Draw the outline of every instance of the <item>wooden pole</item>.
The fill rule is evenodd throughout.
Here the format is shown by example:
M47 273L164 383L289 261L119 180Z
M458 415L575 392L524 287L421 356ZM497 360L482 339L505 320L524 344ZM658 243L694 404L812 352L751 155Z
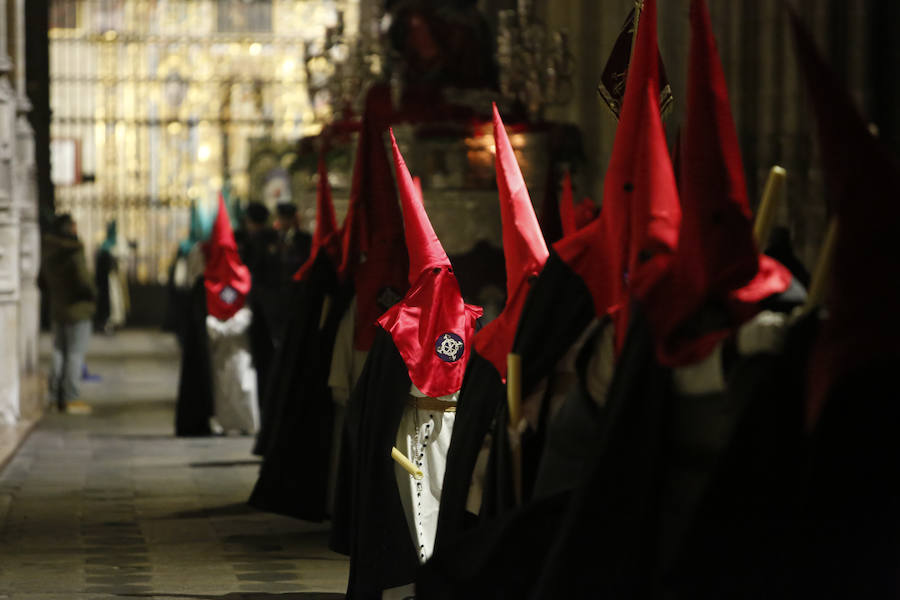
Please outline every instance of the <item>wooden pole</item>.
M776 165L771 168L763 193L754 223L754 236L760 252L764 251L768 243L778 209L783 202L786 177L786 170L780 166Z
M806 302L804 306L804 313L813 310L824 304L828 285L834 260L836 244L839 231L837 218L832 217L829 224L812 276Z
M509 413L509 435L513 465L513 482L514 492L517 504L522 504L522 455L519 434L519 425L522 418L521 414L522 392L521 383L522 363L521 356L515 353L509 353L507 359L507 397Z
M522 361L520 355L513 353L509 353L507 359L507 398L509 410L510 425L517 428L518 424L521 419L521 383Z
M421 470L416 467L402 452L395 447L392 447L391 454L392 459L398 463L401 467L417 480L421 480L424 476Z

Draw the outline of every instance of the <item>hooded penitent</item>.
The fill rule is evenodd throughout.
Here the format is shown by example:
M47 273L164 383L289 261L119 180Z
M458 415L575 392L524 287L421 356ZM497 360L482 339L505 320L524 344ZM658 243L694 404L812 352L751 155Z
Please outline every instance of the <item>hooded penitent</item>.
M107 230L106 237L100 247L101 250L108 251L112 251L115 247L117 243L117 220L111 220L107 225Z
M753 237L753 227L738 141L730 109L726 83L712 31L708 11L704 3L695 1L691 3L690 18L692 29L689 68L686 124L680 142L680 188L682 216L678 247L667 282L657 290L659 302L666 305L666 310L647 312L659 341L658 353L661 363L671 365L688 364L704 358L720 340L756 312L759 300L785 291L791 282L790 273L774 260L759 253ZM680 336L678 329L710 303L727 308L728 323L712 331L686 331Z
M240 259L223 196L219 195L219 209L209 242L206 266L204 273L208 314L222 321L226 321L243 307L248 293L251 287L251 277L249 271Z
M336 266L340 263L341 242L333 205L331 189L328 180L327 168L324 155L320 155L318 165L317 201L316 226L313 237L311 250L309 258L294 275L294 280L299 281L305 280L308 276L316 259L321 251L326 253Z
M560 221L561 219L563 238L570 235L586 226L596 218L598 213L592 199L585 197L581 203L575 204L571 175L567 170L564 175L559 205Z
M503 230L503 248L506 262L507 298L505 307L498 317L482 329L475 337L475 346L478 353L492 363L505 382L507 363L506 357L512 346L522 308L530 288L529 281L539 273L549 255L524 180L495 104L493 110L493 128L496 151L496 178L499 192Z
M883 364L898 357L897 340L900 335L900 282L897 234L900 223L900 204L897 200L896 183L900 177L900 162L868 128L848 92L822 60L810 36L796 16L792 15L795 45L801 72L811 99L827 192L826 200L833 215L839 223L827 300L828 314L810 359L807 425L812 426L823 408L831 388L844 376L868 365Z
M402 221L382 135L382 126L366 117L363 121L357 148L348 212L343 226L341 263L339 274L340 281L353 281L356 293L356 324L354 336L354 347L359 350L369 350L373 342L376 328L375 321L390 306L402 297L407 288L406 276L407 268L406 247L404 243Z
M406 243L410 259L409 274L410 289L402 301L393 306L378 320L378 324L389 333L407 368L412 383L424 394L430 397L446 396L460 389L477 320L482 314L482 308L465 304L449 260L435 234L395 140L391 132L395 165L402 206Z
M659 64L657 42L655 1L648 0L641 15L633 58L627 76L625 95L610 162L604 184L603 206L598 220L553 246L560 256L584 281L591 293L598 317L615 313L617 350L623 344L629 320L629 303L631 299L644 300L669 267L677 244L681 214L675 180L659 111ZM644 311L666 310L665 305L651 306L644 303Z

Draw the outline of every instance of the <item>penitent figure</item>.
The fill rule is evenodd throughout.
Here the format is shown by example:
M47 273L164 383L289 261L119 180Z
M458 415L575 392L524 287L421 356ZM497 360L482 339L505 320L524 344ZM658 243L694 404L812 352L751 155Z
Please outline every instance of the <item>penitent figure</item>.
M205 283L207 309L206 326L211 367L212 393L215 419L224 431L236 431L246 434L255 433L259 425L256 375L250 351L249 333L253 313L244 305L251 286L250 272L240 259L224 201L220 195L219 210L209 242L205 272Z

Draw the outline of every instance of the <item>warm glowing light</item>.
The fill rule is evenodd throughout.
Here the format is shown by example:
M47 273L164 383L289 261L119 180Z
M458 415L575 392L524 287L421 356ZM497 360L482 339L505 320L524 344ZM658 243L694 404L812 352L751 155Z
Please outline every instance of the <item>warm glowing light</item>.
M252 56L258 56L261 52L262 47L260 43L252 43L249 48L249 54Z
M291 58L286 58L282 64L282 71L286 74L292 73L296 66L295 61Z
M204 144L198 148L198 161L204 162L209 159L211 154L211 150L209 146Z

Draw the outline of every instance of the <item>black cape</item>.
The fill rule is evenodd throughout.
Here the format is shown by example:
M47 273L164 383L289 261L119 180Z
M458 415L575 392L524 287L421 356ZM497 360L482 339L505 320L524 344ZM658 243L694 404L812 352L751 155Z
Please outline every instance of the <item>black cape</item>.
M484 588L482 578L490 580L490 573L474 575L459 587L450 585L444 573L458 573L457 564L459 560L468 560L472 551L487 557L489 547L501 547L505 544L518 545L519 536L507 530L533 517L546 524L546 514L558 516L562 505L558 496L544 501L536 508L516 509L512 480L512 465L507 434L508 415L505 385L493 365L474 352L467 367L457 407L457 414L447 459L435 545L435 555L419 572L417 583L431 597L465 597L482 589L499 590L494 587ZM533 284L523 309L513 348L522 356L523 395L530 394L583 333L595 316L592 299L582 280L551 250L547 263ZM473 469L487 432L492 434L490 457L484 484L484 496L478 517L465 510ZM530 491L537 471L538 460L543 446L543 431L526 433L523 437L523 455L524 487ZM469 536L464 533L477 526L478 530ZM499 524L485 524L499 518ZM438 592L444 588L448 595Z
M790 483L798 457L797 410L785 409L784 395L765 394L763 403L744 411L720 455L728 457L717 470L703 464L700 470L713 472L706 484L682 487L701 489L699 496L674 512L667 485L686 472L696 476L691 454L671 440L670 420L680 412L675 410L670 371L656 363L653 339L638 308L602 411L592 413L582 382L586 361L578 357L579 385L573 389L554 421L562 420L575 400L574 415L596 426L596 438L586 451L594 457L574 455L588 465L582 484L574 477L540 493L496 523L489 523L439 549L418 574L417 589L420 598L469 597L657 597L677 590L698 592L697 582L728 579L710 577L701 557L715 555L716 544L730 543L731 550L761 547L760 540L788 540L778 527L792 511ZM767 524L766 534L758 527L748 527L739 533L755 532L758 538L741 537L739 544L717 534L717 519L742 502L748 515L755 511L755 524ZM755 398L754 388L737 382L731 387L746 397ZM744 377L758 386L773 379L752 371ZM756 424L764 421L772 438L765 441L755 435ZM558 500L574 482L576 486L562 511ZM770 466L773 451L780 456L785 467L777 471ZM763 500L750 501L753 486L764 486ZM721 404L740 408L751 403L739 397ZM784 356L803 356L792 343ZM759 444L772 444L765 454L757 452ZM547 561L544 570L529 567ZM795 372L790 368L781 367L779 373ZM740 589L739 585L730 585L729 593ZM672 562L671 555L688 558ZM539 464L553 457L541 455ZM732 565L731 574L741 571Z
M652 339L640 316L632 326L608 398L600 445L587 482L575 491L532 598L581 597L588 595L611 597L720 598L799 597L797 583L801 489L806 452L802 432L802 374L809 341L803 326L791 330L785 351L779 355L758 355L742 359L728 369L728 387L715 403L734 413L722 447L711 464L701 465L704 476L697 478L690 461L704 460L673 438L672 422L680 417L677 403L690 402L673 394L670 371L656 364ZM685 496L685 472L694 477L695 496Z
M99 330L103 329L111 314L111 304L109 284L109 276L115 267L115 259L110 251L102 248L97 251L95 262L95 283L97 291L97 297L96 308L94 317L95 327Z
M163 330L174 333L179 346L183 348L190 324L191 302L191 287L181 288L175 284L175 272L179 261L187 261L187 255L179 249L169 268L167 284L167 304L164 319Z
M333 263L324 252L315 259L309 279L298 287L298 305L292 319L271 380L268 427L264 457L259 477L249 500L250 505L260 509L312 521L321 521L327 515L326 498L329 458L332 444L333 404L327 381L337 328L349 301L345 288L339 285Z
M349 537L332 543L339 550L349 549L351 559L347 598L381 598L382 590L412 583L418 563L417 553L410 535L397 486L391 453L411 383L406 366L390 335L379 328L362 372L349 401L345 426L347 439L345 455L350 459L343 462L338 484L338 501L350 502L335 513L335 528Z
M247 301L253 315L249 335L251 352L257 375L261 419L265 419L266 407L264 403L267 393L270 370L275 358L276 349L280 347L285 329L285 313L291 305L290 301L293 297L294 281L282 282L281 264L278 248L278 236L276 231L269 226L258 231L248 235L242 249L242 259L252 275L252 286Z
M417 598L526 598L536 585L549 550L560 535L560 527L567 523L573 504L582 494L580 488L575 491L566 490L526 500L522 506L509 509L497 519L480 524L478 528L436 550L431 559L419 571L417 578ZM664 395L660 392L668 388L668 377L649 357L653 352L646 327L640 324L633 328L625 344L607 402L607 413L611 412L611 404L628 407L623 398L638 395L652 401L662 401ZM600 561L599 556L590 545L597 543L597 539L586 541L576 538L577 551L588 554L588 562ZM639 461L630 461L636 471L629 471L622 463L623 483L630 478L642 482L646 475ZM651 500L645 495L635 498L632 507L616 507L627 521L627 508L638 511ZM660 418L642 420L638 429L646 427L651 434L660 426ZM605 448L609 443L607 432L601 430L597 434L603 441L596 446ZM556 597L599 597L592 592L588 594ZM589 568L590 573L596 572L600 565ZM614 396L621 398L617 403L612 400ZM653 435L643 435L651 440ZM608 516L614 522L616 516Z
M531 394L584 332L595 316L592 298L583 281L552 249L545 266L533 284L523 309L512 349L522 357L522 397ZM512 479L512 459L510 455L507 424L509 420L505 386L484 384L474 381L460 396L463 404L491 403L496 411L491 425L492 445L486 472L480 518L492 518L509 510L516 505ZM530 498L545 437L547 397L553 390L548 386L542 401L541 417L537 430L527 430L522 437L522 483L524 500ZM483 439L483 434L474 446L458 453L467 457L467 474L462 482L465 489L457 491L457 481L445 477L449 490L448 518L463 511L474 461ZM439 519L437 543L442 536ZM441 510L443 514L445 497L443 491ZM467 392L475 397L462 399ZM465 435L467 430L461 430L459 436ZM450 453L454 453L452 438ZM453 531L449 524L445 530ZM448 472L451 467L448 456ZM454 427L454 438L458 435Z
M191 289L189 313L183 334L181 364L175 419L175 436L202 436L211 434L209 418L213 415L213 400L211 366L206 325L207 310L206 303L206 291L203 277L198 277Z
M832 598L900 598L900 440L900 404L896 387L896 375L900 366L896 351L894 356L881 356L837 379L827 393L821 413L810 436L808 481L803 508L806 523L801 550L804 577L801 590L807 597Z

